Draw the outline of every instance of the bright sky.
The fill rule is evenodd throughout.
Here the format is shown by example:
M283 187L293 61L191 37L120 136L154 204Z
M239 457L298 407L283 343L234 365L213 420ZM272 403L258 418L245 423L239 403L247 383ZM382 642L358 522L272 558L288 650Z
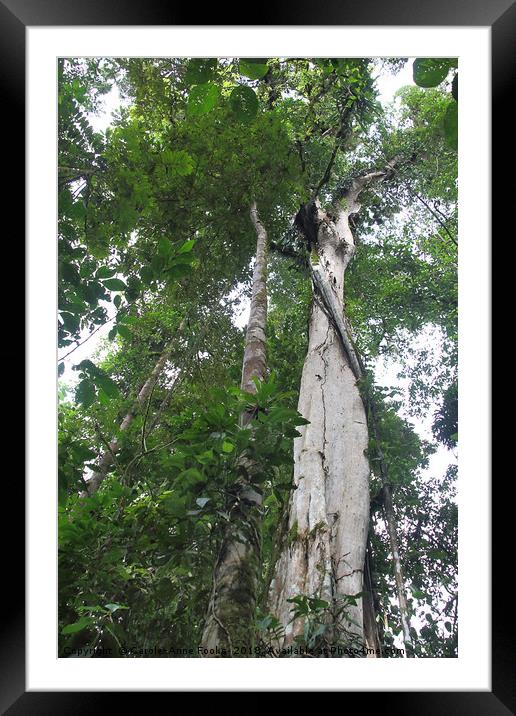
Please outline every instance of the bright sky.
M77 373L71 368L85 358L91 358L107 335L112 326L112 321L105 325L90 339L78 348L64 361L66 367L61 381L71 388L77 381ZM393 100L395 92L403 86L412 84L412 62L408 61L397 75L384 74L377 79L377 86L379 90L379 98L382 104L387 104ZM118 90L115 85L105 97L102 111L97 115L90 115L89 120L95 131L105 131L112 121L114 112L118 110L122 102ZM375 369L376 383L381 386L401 388L406 396L408 386L406 381L398 379L397 374L401 366L392 360L386 362L379 359ZM455 455L440 444L438 449L430 458L429 465L423 477L441 477L449 465L457 462ZM431 427L435 407L427 413L426 418L416 420L403 415L412 422L416 431L422 438L432 440ZM235 313L234 324L241 328L246 326L249 314L249 299L244 299ZM111 318L114 314L113 304L105 304ZM60 350L61 357L74 347L73 346ZM422 339L432 341L431 330ZM84 340L88 333L84 332L80 339Z

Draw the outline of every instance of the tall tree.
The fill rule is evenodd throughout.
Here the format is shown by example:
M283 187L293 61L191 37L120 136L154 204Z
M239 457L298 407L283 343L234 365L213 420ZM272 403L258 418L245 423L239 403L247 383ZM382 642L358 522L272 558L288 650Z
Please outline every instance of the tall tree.
M456 155L453 138L457 94L448 85L454 62L418 62L414 77L437 88L403 88L392 107L379 106L373 74L398 69L405 62L356 59L133 58L113 61L63 60L59 69L59 341L64 353L59 374L108 321L113 325L99 352L77 363L78 385L61 387L59 424L60 654L73 645L132 647L134 657L160 646L170 656L208 655L216 646L235 656L255 645L259 656L278 646L325 647L366 645L383 656L404 637L416 656L454 656L457 646L456 517L452 467L443 479L423 473L438 439L452 451L456 445L456 250L457 232ZM125 102L105 133L94 132L88 118L114 82ZM395 361L407 385L407 393L374 384L375 365L381 359ZM234 313L240 297L250 292L252 315L246 331L235 326ZM409 419L430 413L438 406L426 440L416 436ZM102 475L98 490L79 500L85 468ZM265 285L265 241L269 244L267 291ZM169 342L188 313L184 330ZM266 220L268 239L255 207ZM266 376L265 321L268 339Z
M239 466L239 479L235 482L228 508L229 518L214 569L212 591L202 641L203 652L208 656L252 656L255 630L254 624L261 566L261 518L262 494L253 482L253 477L260 468L259 462L243 454ZM241 389L248 393L256 393L256 383L264 380L266 376L267 272L266 252L267 248L267 234L259 215L254 201L249 212L257 237L249 318L247 326L242 370ZM241 415L241 427L249 425L254 416L254 408L248 408Z
M304 220L303 225L308 238L314 237L311 261L314 289L314 297L309 327L309 344L302 375L298 410L309 422L294 443L294 491L290 502L288 539L279 560L272 587L271 610L286 627L286 645L302 633L303 622L290 622L290 601L299 595L318 598L327 603L331 613L328 628L335 640L339 633L348 635L350 643L363 645L363 615L361 597L369 516L369 466L367 455L369 440L366 412L357 382L360 378L360 369L344 322L343 297L345 271L355 252L355 244L349 218L359 210L359 195L371 182L385 179L393 169L389 169L367 173L355 179L331 207L325 211L316 203L303 207Z

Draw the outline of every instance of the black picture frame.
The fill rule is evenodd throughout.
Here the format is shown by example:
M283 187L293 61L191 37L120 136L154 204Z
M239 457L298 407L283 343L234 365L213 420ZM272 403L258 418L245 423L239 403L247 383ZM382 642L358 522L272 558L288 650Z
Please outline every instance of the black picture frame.
M307 2L289 0L280 4L270 3L249 8L258 14L247 23L241 22L243 5L202 6L202 25L281 25L490 26L492 34L492 82L493 138L500 142L500 151L492 153L492 175L496 183L492 194L493 218L501 220L513 203L511 182L502 181L512 139L507 112L514 86L515 69L516 7L513 0L419 0L362 0L358 3L347 0L332 0L316 8ZM23 193L25 130L25 31L27 26L128 25L198 25L199 7L173 5L156 0L0 0L0 73L4 111L0 113L4 140L16 150L4 173L8 180L3 202L16 217L17 234L22 226L25 213ZM497 513L493 525L493 573L492 616L492 692L367 692L379 703L363 702L360 710L378 708L413 714L483 714L504 715L516 712L516 674L511 626L510 592L505 589L507 561L514 561L507 536L510 532L510 501L506 500L504 487L494 484L493 500ZM119 701L119 694L92 692L25 692L25 644L24 543L21 525L24 521L24 487L22 478L11 477L8 486L9 511L18 510L16 535L4 533L4 595L8 595L9 608L4 608L0 657L0 708L13 716L24 714L86 714ZM19 311L7 319L6 331L19 331ZM9 398L12 405L21 403L17 386ZM131 693L132 709L136 708L141 696ZM9 359L19 361L19 346Z

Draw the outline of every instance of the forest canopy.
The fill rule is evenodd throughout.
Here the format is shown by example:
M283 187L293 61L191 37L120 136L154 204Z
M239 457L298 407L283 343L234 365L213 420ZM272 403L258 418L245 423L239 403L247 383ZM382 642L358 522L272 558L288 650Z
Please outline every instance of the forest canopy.
M457 657L458 636L457 551L457 149L458 71L453 58L65 58L58 63L58 408L59 655L97 657ZM412 75L389 102L381 99L379 85L409 68ZM107 98L120 99L112 120L103 131L93 128Z

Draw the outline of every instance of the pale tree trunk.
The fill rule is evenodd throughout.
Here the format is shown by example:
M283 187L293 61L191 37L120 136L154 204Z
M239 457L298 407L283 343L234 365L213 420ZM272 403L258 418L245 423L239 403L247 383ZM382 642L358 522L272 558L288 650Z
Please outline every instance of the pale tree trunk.
M410 613L406 597L405 583L396 528L396 518L393 505L391 485L389 481L388 470L380 441L379 422L376 407L373 399L368 400L369 420L375 442L375 448L379 464L382 486L384 514L390 543L398 602L406 657L414 658L414 646L410 632Z
M160 356L151 373L140 390L136 399L131 407L124 417L118 429L122 432L128 429L132 423L138 411L144 409L161 374L170 356L176 337L174 337L173 341L168 344ZM101 454L97 471L93 472L89 480L85 481L87 486L87 493L81 493L85 496L90 495L97 491L110 468L115 462L117 453L119 452L119 445L118 441L115 437L109 443L105 451ZM182 333L186 324L186 319L183 319L178 329L177 333Z
M252 294L249 319L246 331L246 339L243 362L241 384L241 389L247 392L256 393L256 388L253 379L264 380L266 371L266 332L267 310L267 267L266 262L267 234L258 214L256 203L252 203L250 214L257 235L256 254L253 276Z
M214 570L212 590L201 644L203 657L253 656L255 614L261 566L261 518L262 496L252 486L252 477L260 467L243 455L240 459L248 478L240 478L237 485L238 495L229 508L230 519L224 535ZM266 255L267 234L258 214L256 203L252 204L250 214L257 236L256 257L254 269L249 321L247 325L241 384L242 390L255 394L256 388L253 379L264 380L266 371L266 322L267 318ZM241 426L248 426L253 414L245 412L241 417Z
M365 407L357 383L360 373L358 361L347 332L343 315L344 273L356 249L348 217L359 210L358 197L365 185L387 176L387 170L367 174L354 180L331 214L314 207L317 260L312 262L314 297L309 325L309 344L302 375L298 410L310 423L298 429L302 435L294 440L294 488L290 500L288 533L276 569L269 596L270 610L286 628L283 646L291 645L295 637L303 633L302 619L291 622L291 605L287 600L300 595L323 599L331 605L328 616L330 640L335 644L336 640L357 648L364 647L362 598L358 597L354 605L345 598L362 593L369 518L369 494L368 431ZM339 610L339 605L345 605L345 611Z
M405 585L401 560L400 556L396 528L396 520L393 506L391 489L389 484L385 483L383 487L385 516L388 530L393 562L397 594L405 648L405 656L409 658L414 658L414 647L410 631L410 614L406 598Z

